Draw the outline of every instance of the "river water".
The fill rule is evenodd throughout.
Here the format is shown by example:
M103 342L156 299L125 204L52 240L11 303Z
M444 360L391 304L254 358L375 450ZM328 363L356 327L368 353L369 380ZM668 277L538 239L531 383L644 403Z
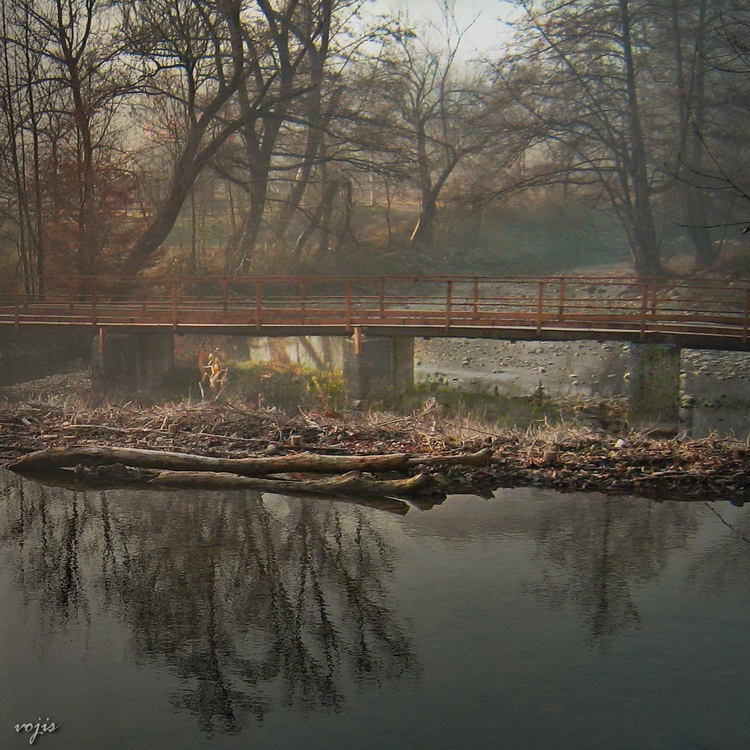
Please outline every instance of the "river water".
M18 724L58 725L57 731L37 734L34 745L55 750L185 748L310 748L523 749L726 750L750 747L750 650L746 645L750 615L750 511L727 503L663 502L521 489L498 491L493 499L457 495L432 508L363 506L344 501L297 499L252 493L98 491L77 493L26 482L0 469L0 748L27 747L33 733Z

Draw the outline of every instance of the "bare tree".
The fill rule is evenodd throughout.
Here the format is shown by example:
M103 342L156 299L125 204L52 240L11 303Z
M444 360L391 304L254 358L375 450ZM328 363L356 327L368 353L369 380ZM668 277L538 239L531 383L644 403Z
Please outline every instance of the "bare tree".
M706 232L713 226L724 231L730 226L747 227L750 186L747 176L750 165L750 142L747 135L746 121L750 105L750 11L744 3L727 0L717 8L710 4L706 10L705 39L702 43L700 60L695 63L702 77L696 84L701 106L690 111L687 142L689 146L682 161L679 177L704 210L686 217L686 224L691 231ZM704 213L706 204L717 196L723 196L725 219L717 223ZM713 248L708 260L713 260L715 252Z
M127 200L127 160L116 145L119 102L130 86L120 64L120 47L108 12L99 0L20 0L9 8L3 5L3 108L8 149L6 155L11 167L17 203L17 241L27 277L32 273L39 277L39 292L47 270L75 269L81 276L98 272L104 252L116 245L119 204Z
M497 66L497 81L527 113L526 127L534 136L537 148L529 157L534 166L532 182L564 180L604 195L617 214L628 237L635 268L640 275L649 276L661 273L660 253L653 208L654 195L664 189L664 158L650 137L666 116L658 98L658 83L649 63L651 58L648 17L639 0L596 0L592 2L560 2L553 0L537 3L520 0L523 17L518 26L520 51Z
M134 273L149 261L170 233L197 177L227 140L242 127L243 119L232 110L231 102L246 74L244 31L241 0L221 0L215 3L204 0L162 0L155 2L140 0L123 0L121 6L130 56L146 83L143 92L145 103L151 97L165 97L181 107L184 118L184 129L175 145L176 151L165 193L150 217L147 228L136 238L129 251L127 270ZM265 91L260 91L255 106L259 106Z
M132 244L129 267L135 271L152 257L172 230L197 176L214 162L222 175L247 193L246 209L227 246L227 269L246 271L265 210L269 177L279 130L288 118L290 104L315 87L302 69L311 49L327 34L334 0L286 0L282 2L230 0L162 0L156 3L139 0L124 0L126 24L133 51L150 83L145 90L144 106L152 96L168 96L183 110L183 130L176 140L178 146L163 199L153 213L148 229Z
M2 177L2 189L4 200L4 223L9 227L4 233L16 246L19 262L30 294L33 289L32 275L44 275L45 265L44 223L42 203L41 169L40 165L45 112L52 108L50 87L40 85L43 63L41 52L33 50L29 42L31 24L27 8L3 4L0 10L3 43L2 50L0 93L2 104L2 148L0 154L3 162Z
M378 54L370 56L361 66L357 88L362 101L349 106L360 114L351 138L376 156L378 170L400 178L417 190L420 206L419 216L411 236L412 246L425 250L433 248L440 195L457 167L465 159L486 149L496 136L486 98L487 92L478 73L471 71L459 54L466 30L459 27L450 9L446 4L441 27L412 27L407 18L398 18L386 27Z
M224 166L224 174L232 176L246 191L248 198L246 211L227 248L227 264L230 269L247 272L265 213L270 183L275 169L289 169L289 164L279 164L279 136L291 121L307 122L308 133L318 133L317 115L322 95L323 77L330 41L332 16L337 4L334 0L309 0L305 2L289 2L275 10L266 0L259 0L259 5L270 31L268 50L262 50L256 45L249 46L249 64L255 89L260 90L270 78L274 78L278 101L260 117L252 117L251 95L246 80L241 84L238 91L239 107L245 118L245 124L240 131L242 142L242 158L234 160L233 166ZM303 157L301 170L305 171L312 162ZM301 194L290 199L290 208L301 199ZM307 181L301 180L303 188Z

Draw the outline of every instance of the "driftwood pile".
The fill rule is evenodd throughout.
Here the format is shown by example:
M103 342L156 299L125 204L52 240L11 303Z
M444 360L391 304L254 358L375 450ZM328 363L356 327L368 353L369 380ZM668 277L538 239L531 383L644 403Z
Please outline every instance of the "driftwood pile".
M103 405L88 409L34 401L0 405L0 460L11 460L10 469L38 475L45 464L68 482L109 485L244 487L284 493L298 492L358 496L441 497L444 493L467 492L486 495L498 487L537 486L566 491L593 491L674 499L731 500L740 504L750 498L750 449L746 443L713 437L697 440L631 434L615 435L579 428L493 434L487 425L465 426L459 432L437 412L428 409L408 417L358 412L287 415L275 409L214 404L157 406Z
M283 456L255 456L243 458L224 458L155 450L97 446L87 447L53 448L32 453L11 462L7 468L20 474L51 479L64 484L114 485L133 484L155 488L248 489L278 493L341 495L373 497L414 496L442 498L446 495L436 478L423 469L460 465L482 466L488 464L492 454L489 448L467 455L410 457L406 454L393 454L358 456L330 456L306 453ZM380 478L384 473L409 471L412 467L419 472L406 478Z

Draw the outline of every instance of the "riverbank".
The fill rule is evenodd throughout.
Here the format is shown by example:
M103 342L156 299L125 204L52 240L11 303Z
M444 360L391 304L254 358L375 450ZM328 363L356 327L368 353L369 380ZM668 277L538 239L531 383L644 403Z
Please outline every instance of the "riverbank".
M145 406L130 402L89 404L82 396L84 383L59 376L15 389L16 399L6 395L0 406L0 462L4 463L34 451L75 446L103 446L171 451L229 458L293 454L308 452L329 455L369 455L401 453L417 456L457 455L491 447L493 456L486 466L418 467L429 472L438 472L446 492L487 495L499 487L536 486L565 491L591 491L666 499L730 500L740 505L750 498L750 449L745 442L712 436L696 440L632 433L613 434L584 424L542 425L525 431L504 429L470 415L448 418L433 401L406 415L362 408L343 412L325 409L289 412L255 403L176 403Z

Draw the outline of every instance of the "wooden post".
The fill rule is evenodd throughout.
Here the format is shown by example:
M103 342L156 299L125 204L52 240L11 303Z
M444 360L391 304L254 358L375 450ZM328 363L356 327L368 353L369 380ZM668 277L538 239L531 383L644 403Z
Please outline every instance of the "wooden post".
M646 322L646 318L648 306L648 285L644 284L642 288L641 315L641 339L645 338Z
M362 349L362 330L360 326L356 326L354 329L354 354L357 356L361 355Z
M748 340L748 334L750 314L750 288L745 289L745 303L744 308L743 329L743 333L742 338L743 344L747 344Z
M223 311L226 312L228 311L228 280L226 276L222 280L222 295Z
M306 280L307 279L303 278L300 281L300 306L302 318L302 321L304 324L306 312L306 297L307 293Z
M381 318L384 317L385 311L385 277L380 277L379 294L379 309Z
M475 319L478 318L479 310L479 280L475 277L473 280L473 316Z

